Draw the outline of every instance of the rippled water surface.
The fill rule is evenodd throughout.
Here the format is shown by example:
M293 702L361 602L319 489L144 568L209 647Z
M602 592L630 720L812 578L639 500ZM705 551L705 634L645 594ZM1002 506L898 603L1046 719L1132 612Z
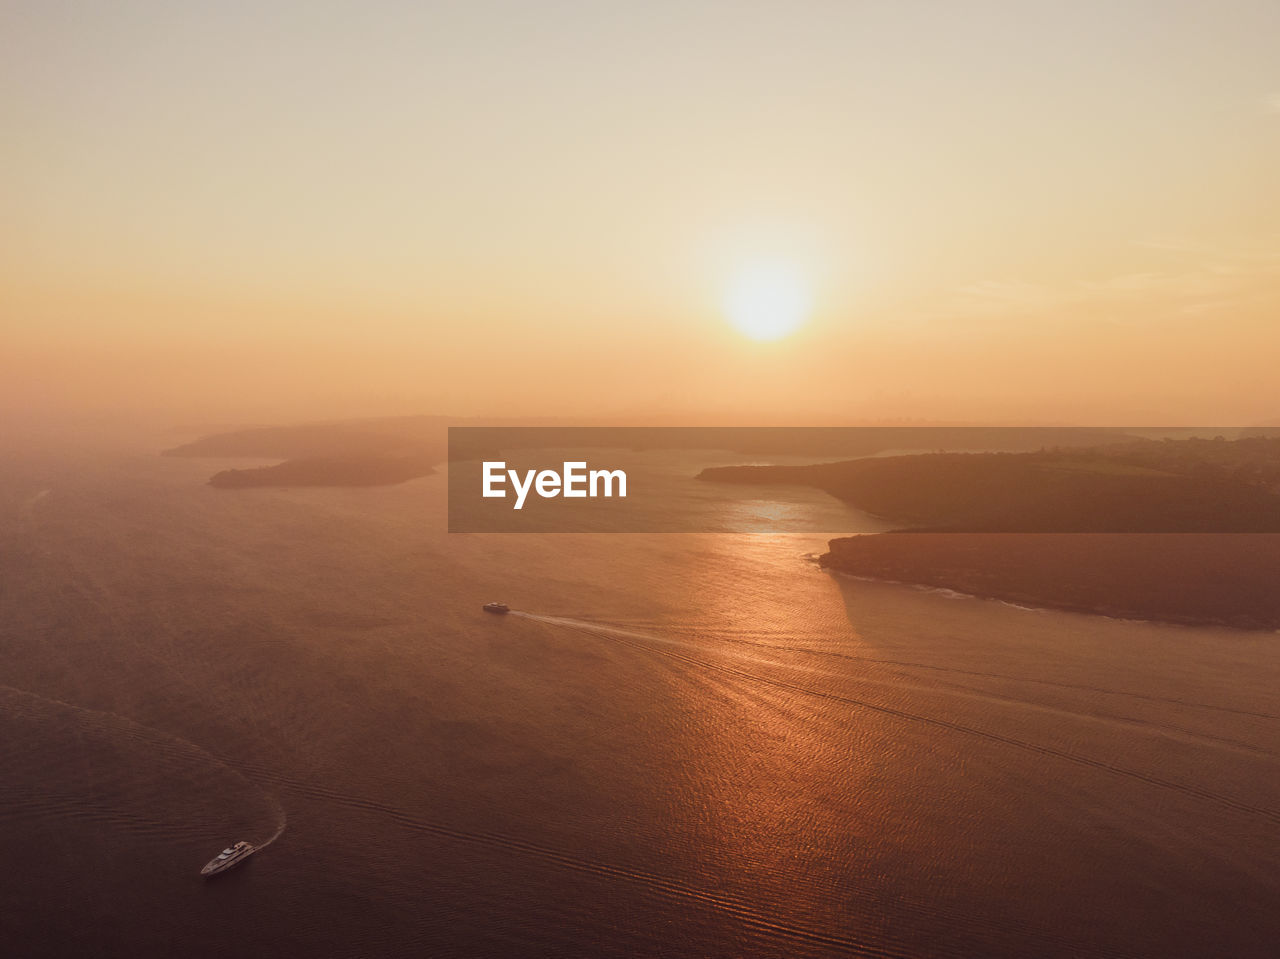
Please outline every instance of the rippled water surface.
M1280 636L1094 619L833 576L812 563L824 536L445 534L442 476L374 490L213 490L202 483L220 463L125 456L5 459L0 477L0 938L20 956L828 956L1272 956L1280 939ZM230 841L279 839L240 868L207 882L198 869ZM518 613L504 618L479 612L488 599L506 600Z

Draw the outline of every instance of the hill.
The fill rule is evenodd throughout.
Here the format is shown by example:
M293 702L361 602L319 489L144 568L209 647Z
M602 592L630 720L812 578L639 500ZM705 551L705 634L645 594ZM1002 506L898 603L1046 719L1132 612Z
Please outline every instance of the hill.
M1230 441L1218 439L1144 440L1087 448L1049 449L1026 453L942 453L874 458L801 466L738 466L706 469L698 476L701 480L745 484L801 484L816 487L862 510L914 529L978 532L1280 532L1280 437L1251 437Z

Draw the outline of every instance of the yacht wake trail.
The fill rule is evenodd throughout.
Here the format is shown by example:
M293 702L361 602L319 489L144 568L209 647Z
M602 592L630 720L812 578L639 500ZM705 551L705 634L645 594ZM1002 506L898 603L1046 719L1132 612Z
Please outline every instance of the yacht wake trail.
M1247 802L1200 785L1173 780L1065 749L1021 739L1014 736L839 693L753 672L722 662L715 662L677 650L698 649L695 644L658 635L563 617L513 611L512 615L614 641L620 644L676 660L698 669L716 672L749 682L772 687L810 698L875 712L907 721L981 739L1138 781L1157 788L1176 792L1280 825L1280 810Z
M264 842L256 844L256 849L261 850L279 839L287 825L287 816L283 806L275 795L251 780L239 769L195 743L178 735L140 723L120 714L84 706L10 686L0 683L0 713L30 719L47 718L49 708L76 716L85 728L110 737L117 736L146 745L151 753L189 762L193 760L218 767L239 781L252 793L256 793L270 806L276 830ZM92 814L95 800L92 796L81 796L73 805L84 808L78 812L68 806L66 813L73 816L86 811ZM115 815L128 819L128 813L117 811ZM69 798L63 805L71 803Z

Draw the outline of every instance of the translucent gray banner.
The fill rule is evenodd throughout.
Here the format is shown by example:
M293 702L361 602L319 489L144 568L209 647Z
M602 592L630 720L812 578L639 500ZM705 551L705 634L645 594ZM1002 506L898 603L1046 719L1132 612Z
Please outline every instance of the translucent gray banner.
M449 528L451 532L610 532L874 533L894 529L969 532L1280 532L1280 430L1239 428L913 427L781 428L637 427L452 427L449 431Z

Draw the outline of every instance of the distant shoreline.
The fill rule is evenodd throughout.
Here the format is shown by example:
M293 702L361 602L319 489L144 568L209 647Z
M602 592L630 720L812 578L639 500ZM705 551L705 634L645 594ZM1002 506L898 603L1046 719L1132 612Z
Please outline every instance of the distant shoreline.
M399 484L435 473L435 466L446 460L443 419L436 417L410 417L362 422L304 424L296 426L262 427L209 435L161 452L163 456L191 458L220 458L244 456L280 461L269 465L221 470L207 481L213 487L227 489L270 487L367 487Z
M426 458L418 456L366 456L295 458L274 465L220 471L209 478L208 485L218 488L292 487L309 486L334 487L366 487L398 484L435 473L434 468Z

